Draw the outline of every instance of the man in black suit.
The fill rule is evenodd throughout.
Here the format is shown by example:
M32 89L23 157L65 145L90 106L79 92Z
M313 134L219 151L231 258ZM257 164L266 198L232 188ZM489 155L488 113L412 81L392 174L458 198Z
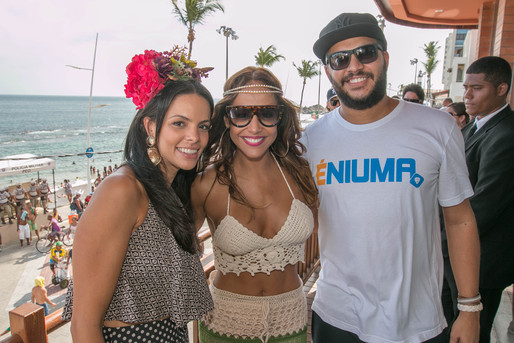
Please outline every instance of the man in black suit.
M491 56L478 59L467 68L464 86L466 111L476 119L468 124L462 130L464 136L466 157L470 179L475 194L469 199L477 221L481 247L481 256L479 290L482 298L483 310L480 316L480 343L489 342L492 325L501 300L503 290L514 282L514 113L506 102L511 85L512 71L508 62L499 57Z

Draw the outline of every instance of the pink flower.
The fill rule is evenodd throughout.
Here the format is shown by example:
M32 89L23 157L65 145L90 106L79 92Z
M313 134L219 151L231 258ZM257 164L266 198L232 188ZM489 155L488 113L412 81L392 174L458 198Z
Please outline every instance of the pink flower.
M196 68L196 62L185 59L186 48L180 48L177 46L170 52L166 52L160 53L153 50L145 50L144 54L135 55L127 66L126 70L128 77L124 88L127 98L131 98L138 109L143 108L160 90L164 88L164 84L169 80L184 80L191 79L200 80L201 77L208 77L207 73L213 68Z
M165 80L159 77L158 72L154 69L153 60L160 55L160 54L152 50L146 50L144 54L140 54L133 57L131 63L127 65L126 70L128 77L127 83L125 86L125 93L127 97L132 98L137 109L143 108L155 94L163 88Z

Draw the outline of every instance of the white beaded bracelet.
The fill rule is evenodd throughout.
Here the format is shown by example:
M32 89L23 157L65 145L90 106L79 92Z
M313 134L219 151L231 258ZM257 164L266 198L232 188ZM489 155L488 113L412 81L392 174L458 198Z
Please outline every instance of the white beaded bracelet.
M481 300L481 296L479 293L477 296L468 298L458 298L457 301L458 303L463 304L469 304L476 303L476 302Z
M457 307L459 311L468 312L479 312L483 310L483 305L484 304L480 303L476 305L466 305L459 303L458 302Z

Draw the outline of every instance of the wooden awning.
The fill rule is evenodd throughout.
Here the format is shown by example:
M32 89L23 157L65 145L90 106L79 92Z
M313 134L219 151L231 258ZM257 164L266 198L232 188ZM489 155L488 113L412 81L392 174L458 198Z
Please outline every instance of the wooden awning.
M401 25L422 28L474 29L478 28L480 9L485 0L374 0L379 10L385 19L391 22Z

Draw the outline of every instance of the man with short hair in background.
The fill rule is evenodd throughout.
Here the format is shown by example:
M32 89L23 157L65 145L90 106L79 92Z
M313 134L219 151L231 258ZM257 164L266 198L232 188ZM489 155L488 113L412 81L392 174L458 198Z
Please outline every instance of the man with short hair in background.
M327 102L326 107L329 112L338 107L339 107L340 103L339 98L338 100L337 95L332 87L327 92Z
M309 162L319 191L320 204L318 209L320 257L322 267L312 308L312 335L314 343L343 342L401 343L414 342L444 342L448 340L443 331L447 324L442 310L441 295L443 265L438 208L438 202L443 208L451 257L459 292L466 305L452 327L452 342L477 343L480 303L476 298L478 286L479 243L475 220L468 199L473 194L466 168L463 137L454 119L442 111L390 98L386 94L389 58L386 39L374 16L366 13L343 13L331 21L321 32L314 46L314 53L325 63L325 71L342 105L308 126L301 139L306 149L305 156Z
M16 210L17 214L18 214L22 205L25 205L26 199L28 199L27 193L20 183L17 183L15 188L13 189L12 193L13 201L15 201L16 205Z
M423 104L424 102L425 97L425 93L423 89L420 85L413 83L404 87L402 91L402 99L405 101L411 102L419 104Z
M34 180L31 180L29 187L27 192L30 198L30 203L33 209L34 208L35 209L37 205L37 201L39 197L39 189Z
M442 101L441 111L442 110L446 110L447 107L453 103L453 102L452 98L448 97L446 98Z
M500 303L503 290L514 282L514 113L506 101L511 86L512 72L509 62L500 57L489 56L478 59L467 68L464 84L465 91L464 96L467 113L476 118L462 129L465 141L466 159L471 183L475 194L469 199L476 218L480 238L481 254L479 288L484 308L480 316L480 343L489 343L493 321Z
M1 220L3 224L6 224L5 220L5 216L6 214L10 225L11 223L12 225L12 219L14 218L13 214L13 210L10 204L11 200L11 196L9 192L8 193L8 188L9 187L5 186L1 188L0 189L0 210Z
M43 178L41 183L39 185L39 191L40 195L41 205L43 207L44 213L45 215L48 211L48 197L51 192L49 185L46 178Z

